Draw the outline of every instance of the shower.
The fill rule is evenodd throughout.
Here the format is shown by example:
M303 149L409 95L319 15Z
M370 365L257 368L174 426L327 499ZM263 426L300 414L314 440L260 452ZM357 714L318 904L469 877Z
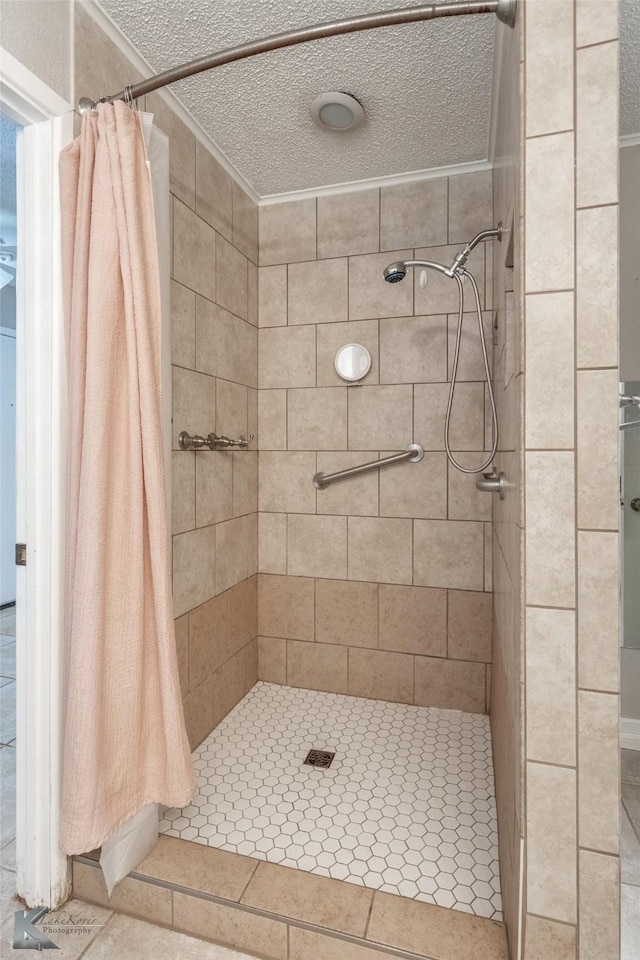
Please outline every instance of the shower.
M384 279L390 283L397 283L404 279L410 267L435 270L456 281L458 286L458 314L457 329L450 388L445 418L444 440L447 457L451 464L460 471L467 474L481 473L490 465L496 453L498 441L498 426L495 400L489 365L478 286L472 274L464 268L470 254L477 244L488 239L502 240L502 224L495 228L483 231L478 234L454 257L451 266L428 260L409 260L392 262L383 271ZM452 454L450 440L451 417L456 387L463 321L464 301L463 279L467 278L473 287L480 339L491 410L492 424L492 447L488 457L481 465L470 468L462 466Z

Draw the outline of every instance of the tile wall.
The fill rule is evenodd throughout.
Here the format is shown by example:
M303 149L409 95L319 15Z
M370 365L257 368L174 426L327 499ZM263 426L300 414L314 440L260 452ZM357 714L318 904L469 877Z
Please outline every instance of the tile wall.
M457 286L431 270L423 287L417 272L398 285L385 284L381 272L388 262L414 256L448 263L465 242L493 223L491 171L260 207L259 332L259 571L260 678L273 682L416 704L486 711L491 655L491 498L476 491L473 478L449 467L444 450L443 428L456 328ZM467 314L452 428L452 446L464 464L478 463L491 439L476 319ZM316 471L329 472L402 450L414 440L426 449L423 462L387 468L316 491L311 481ZM372 355L371 369L360 385L345 385L333 367L337 349L350 342L361 342ZM488 341L491 350L492 249L479 245L468 264L479 283Z
M518 955L519 937L525 960L600 960L619 956L619 842L617 566L618 485L618 374L616 265L617 241L617 2L527 0L520 15L523 42L513 35L503 66L505 102L495 183L497 207L515 207L515 269L495 271L496 299L504 298L504 340L497 364L505 442L499 463L520 493L495 506L495 550L496 631L492 704L503 888L512 957ZM525 858L522 917L516 891L521 839ZM521 166L517 171L517 86L521 86Z
M177 647L186 723L191 744L195 747L256 682L257 670L257 443L247 451L187 452L179 450L178 433L238 435L257 434L257 299L258 217L256 204L244 193L158 94L151 94L143 106L155 114L156 124L169 136L172 231L171 307L173 383L172 479L173 576ZM121 88L139 75L79 3L75 5L75 90L90 95Z

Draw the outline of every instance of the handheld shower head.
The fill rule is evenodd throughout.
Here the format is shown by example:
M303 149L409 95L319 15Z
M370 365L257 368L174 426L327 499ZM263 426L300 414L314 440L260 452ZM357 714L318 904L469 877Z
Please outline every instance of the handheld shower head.
M400 261L392 263L385 268L383 274L385 280L390 283L397 283L405 278L407 270L406 264Z

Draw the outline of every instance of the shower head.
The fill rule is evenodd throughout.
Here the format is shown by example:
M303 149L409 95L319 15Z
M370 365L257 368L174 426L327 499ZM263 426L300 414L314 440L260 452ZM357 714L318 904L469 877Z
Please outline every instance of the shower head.
M392 263L385 268L383 274L385 280L390 283L397 283L405 278L407 270L407 266L404 262L401 261Z

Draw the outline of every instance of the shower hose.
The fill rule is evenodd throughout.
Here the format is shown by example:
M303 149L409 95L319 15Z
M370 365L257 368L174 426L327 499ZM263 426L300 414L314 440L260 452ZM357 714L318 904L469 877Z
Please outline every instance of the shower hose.
M451 381L446 411L444 436L446 453L449 460L455 468L464 473L471 474L483 472L491 463L496 453L498 441L498 424L495 400L489 365L478 287L472 274L462 268L453 273L458 285L459 304L457 330ZM461 275L467 277L471 283L474 291L480 339L491 410L492 424L492 447L489 456L481 465L468 468L457 462L451 451L450 441L451 417L456 387L463 321L464 295Z

